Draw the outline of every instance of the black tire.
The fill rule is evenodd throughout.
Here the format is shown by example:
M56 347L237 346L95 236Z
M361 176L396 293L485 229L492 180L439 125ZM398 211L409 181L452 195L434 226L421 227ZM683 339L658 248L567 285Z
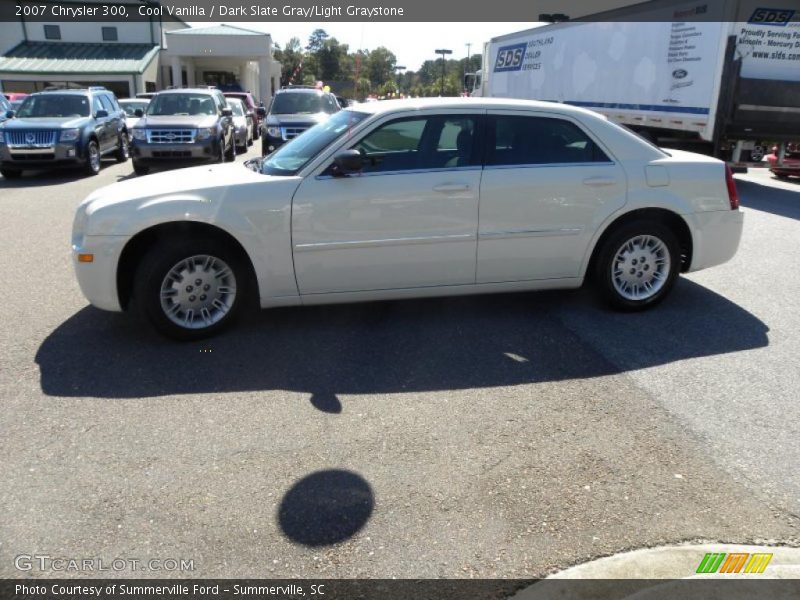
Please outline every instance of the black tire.
M266 137L262 137L262 141L261 145L262 149L261 153L262 157L267 156L268 151L267 146L268 146Z
M145 165L133 159L133 170L137 176L144 176L150 173L150 166Z
M88 175L93 176L97 175L100 171L101 161L101 157L98 143L94 140L90 140L87 144L85 151L86 152L86 156L84 168L84 172ZM94 153L96 153L97 161L93 160Z
M225 162L226 156L225 145L224 138L221 138L219 142L218 152L216 157L213 162L216 163L221 163Z
M160 334L179 341L187 341L200 339L215 335L232 324L240 313L249 292L248 273L238 253L225 244L213 239L202 239L157 243L142 260L136 270L134 284L134 299L138 308ZM232 274L235 293L231 305L220 319L210 325L193 328L181 326L169 318L162 306L161 293L162 284L171 270L182 261L201 255L208 255L222 261L229 267ZM180 311L176 311L176 315L185 315Z
M782 174L774 173L775 177L780 180L784 180L784 181L788 180L790 176L786 174L780 173Z
M260 134L260 125L255 125L253 129L253 139L256 140L260 139L261 135Z
M671 291L680 270L680 249L678 240L670 228L656 221L648 220L640 220L624 224L612 231L597 250L593 276L595 285L602 298L613 307L620 310L631 311L641 310L654 306L663 300ZM654 292L639 299L628 298L618 289L614 282L614 270L617 265L616 259L626 242L645 235L662 241L669 257L669 269L665 271L663 284ZM646 271L651 268L652 262L647 260L646 268L637 272L631 263L624 263L633 270L623 274L623 278L628 277L647 277ZM642 258L631 256L632 261L638 261ZM654 271L658 268L653 266Z
M121 132L119 136L118 147L116 152L115 157L118 163L122 163L127 162L130 156L129 143L128 136L126 132Z
M6 179L15 179L21 177L22 173L21 170L2 168L4 169L0 169L0 174Z
M231 141L230 146L225 152L224 160L227 162L234 162L236 157L236 140L235 135L231 135Z

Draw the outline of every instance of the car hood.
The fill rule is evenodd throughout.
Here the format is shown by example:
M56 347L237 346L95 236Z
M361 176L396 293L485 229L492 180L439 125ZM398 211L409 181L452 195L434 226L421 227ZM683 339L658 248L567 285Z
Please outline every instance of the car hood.
M167 127L202 128L215 126L218 118L213 115L194 115L176 116L172 115L164 116L157 116L145 115L139 120L138 127L154 127L152 128Z
M13 130L48 129L71 128L78 128L85 124L89 117L66 117L64 118L13 118L3 123L3 128L7 130Z
M75 224L87 235L130 235L150 225L169 220L197 220L213 223L225 204L252 202L263 207L265 197L281 197L288 203L301 179L297 177L282 177L263 175L248 168L242 163L207 165L165 172L143 177L135 177L98 189L85 199L78 209Z
M313 125L327 120L331 116L323 112L321 113L295 114L270 114L267 119L268 126L272 126Z

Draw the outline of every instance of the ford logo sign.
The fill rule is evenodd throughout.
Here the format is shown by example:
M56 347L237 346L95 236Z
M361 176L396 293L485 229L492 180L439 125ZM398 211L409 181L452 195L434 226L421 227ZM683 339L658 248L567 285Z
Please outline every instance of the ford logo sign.
M165 137L166 139L173 140L177 137L176 136L174 133L169 133L165 135Z
M681 79L685 78L688 74L687 70L681 69L677 69L672 72L672 74L673 78L677 79Z

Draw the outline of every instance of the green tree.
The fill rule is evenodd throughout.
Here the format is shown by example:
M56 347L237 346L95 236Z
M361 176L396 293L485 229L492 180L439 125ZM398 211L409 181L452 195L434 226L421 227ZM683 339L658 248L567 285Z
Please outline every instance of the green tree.
M319 50L322 46L325 40L329 38L329 36L325 30L321 29L317 29L312 32L309 38L306 48L309 52L315 52Z

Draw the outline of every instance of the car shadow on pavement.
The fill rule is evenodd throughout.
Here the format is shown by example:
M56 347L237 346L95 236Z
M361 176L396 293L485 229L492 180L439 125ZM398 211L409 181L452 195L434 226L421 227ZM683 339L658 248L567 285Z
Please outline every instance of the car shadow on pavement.
M203 342L175 343L159 337L134 317L85 307L63 323L44 340L36 355L45 395L68 397L136 398L180 394L281 390L306 392L317 409L334 414L342 412L341 395L469 389L603 376L698 357L738 352L768 345L768 327L754 315L712 291L682 277L665 303L650 311L626 314L604 309L588 291L528 293L267 310L247 317L226 333Z
M25 170L20 178L8 179L0 176L0 189L11 188L31 188L56 186L82 179L91 177L78 168L56 168L44 170ZM103 159L101 166L101 170L113 164L117 164L115 160L113 163L107 159Z
M741 205L751 209L768 212L785 217L800 220L800 184L796 190L791 190L765 185L751 181L738 179L736 185L740 198Z

